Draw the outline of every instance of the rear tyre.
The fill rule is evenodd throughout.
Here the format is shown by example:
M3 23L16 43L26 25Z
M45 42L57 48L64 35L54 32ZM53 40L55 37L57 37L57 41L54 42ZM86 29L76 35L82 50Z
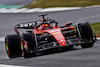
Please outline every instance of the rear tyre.
M14 34L12 35L7 35L5 38L5 43L6 51L8 55L9 58L13 58L20 57L22 56L21 49L20 36L18 34Z
M35 54L37 53L29 53L29 51L34 50L35 47L36 49L36 44L34 35L31 33L24 33L22 34L23 40L25 40L27 43L28 49L28 53L24 48L24 56L25 58L29 58L37 55Z
M79 23L77 27L76 25L78 31L80 35L78 36L81 37L83 39L89 40L87 41L93 40L93 36L92 29L89 23L87 22L82 22L84 23ZM83 48L88 48L93 46L94 44L94 42L89 42L91 43L87 43L81 44L82 49Z

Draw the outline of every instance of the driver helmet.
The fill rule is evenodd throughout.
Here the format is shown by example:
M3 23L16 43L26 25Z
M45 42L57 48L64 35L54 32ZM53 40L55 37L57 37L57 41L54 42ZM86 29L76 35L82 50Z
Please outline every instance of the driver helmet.
M43 24L43 29L49 28L49 24Z

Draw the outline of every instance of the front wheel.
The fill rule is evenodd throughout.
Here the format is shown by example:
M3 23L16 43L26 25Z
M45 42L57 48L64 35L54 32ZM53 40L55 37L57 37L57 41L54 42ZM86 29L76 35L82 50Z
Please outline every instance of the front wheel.
M84 48L88 48L93 46L94 45L93 34L92 29L89 23L88 22L84 22L82 23L78 23L76 26L77 31L79 39L80 38L88 41L92 41L92 42L81 44L81 47Z

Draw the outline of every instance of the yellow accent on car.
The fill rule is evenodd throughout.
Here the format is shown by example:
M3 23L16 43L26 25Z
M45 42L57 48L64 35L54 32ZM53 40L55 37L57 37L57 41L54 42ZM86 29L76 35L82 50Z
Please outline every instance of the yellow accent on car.
M59 34L61 32L54 32L54 34Z
M76 43L79 44L80 44L80 42Z
M42 36L44 36L44 33L42 31Z
M64 42L61 43L64 44Z
M45 24L46 27L48 27L48 24Z
M21 41L21 48L23 51L23 45Z

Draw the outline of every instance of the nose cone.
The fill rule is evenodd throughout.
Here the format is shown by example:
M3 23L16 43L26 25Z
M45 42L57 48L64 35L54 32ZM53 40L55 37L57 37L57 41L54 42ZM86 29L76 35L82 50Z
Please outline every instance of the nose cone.
M62 33L60 28L56 28L56 29L44 30L53 36L57 41L60 45L61 46L66 46L66 40Z
M60 30L59 30L55 32L50 33L53 35L53 36L58 42L61 46L65 46L66 45L66 41L65 38Z
M66 40L60 40L59 44L62 46L65 46L66 44Z

